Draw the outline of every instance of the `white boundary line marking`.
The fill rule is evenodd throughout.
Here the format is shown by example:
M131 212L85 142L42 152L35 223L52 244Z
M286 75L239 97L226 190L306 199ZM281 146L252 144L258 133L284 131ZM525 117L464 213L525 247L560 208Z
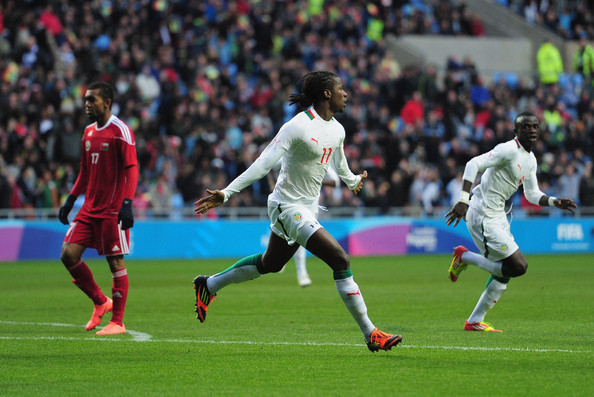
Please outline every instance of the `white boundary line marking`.
M134 337L131 339L119 339L100 337L24 337L0 336L0 340L79 340L100 341L123 342L143 342L168 343L220 344L259 345L313 346L349 346L356 347L367 346L363 344L338 343L326 342L281 342L238 341L199 340L183 339L152 339L151 334L128 330L127 332ZM454 350L469 351L507 351L537 353L565 353L578 354L582 353L589 354L593 352L589 350L551 349L515 348L511 347L451 346L423 345L398 345L397 348L420 349ZM26 322L4 321L0 320L0 324L28 325L45 326L82 327L78 324L46 323Z
M27 322L5 321L0 320L0 324L24 325L43 326L66 327L81 327L81 325L77 324L51 323L38 322ZM127 330L127 333L132 336L132 341L142 342L149 341L152 337L150 334L131 330ZM92 340L96 340L99 338L85 338L83 339ZM36 337L39 339L52 339L45 337ZM18 337L14 339L32 339L30 338L22 338ZM0 339L7 339L11 337L0 337ZM75 340L80 338L65 338ZM99 327L100 330L103 327Z

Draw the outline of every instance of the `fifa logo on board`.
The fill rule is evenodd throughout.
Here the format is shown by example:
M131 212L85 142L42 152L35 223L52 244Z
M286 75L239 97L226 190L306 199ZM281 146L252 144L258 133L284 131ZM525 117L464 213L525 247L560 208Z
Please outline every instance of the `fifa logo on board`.
M557 240L562 241L579 241L583 240L584 236L584 231L583 233L582 225L578 223L562 223L557 226Z

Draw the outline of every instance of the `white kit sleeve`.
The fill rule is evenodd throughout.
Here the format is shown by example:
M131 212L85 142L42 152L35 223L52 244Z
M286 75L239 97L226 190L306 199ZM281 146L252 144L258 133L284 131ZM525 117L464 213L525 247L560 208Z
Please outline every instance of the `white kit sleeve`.
M348 165L344 151L344 147L341 143L339 151L337 156L333 157L333 162L336 171L339 176L351 190L355 189L361 180L361 176L353 174Z
M279 161L286 152L286 145L280 144L281 140L280 138L282 131L282 129L266 148L250 167L235 179L225 188L222 191L224 195L224 203L230 198L230 196L241 191L266 175Z
M524 195L529 202L536 205L540 205L539 202L541 197L546 194L539 189L536 174L536 172L531 172L529 176L525 179L523 183L524 191Z
M499 165L505 162L509 154L504 145L501 144L496 146L493 150L477 156L468 161L464 169L463 180L467 180L473 183L475 180L479 172L482 172L489 168Z

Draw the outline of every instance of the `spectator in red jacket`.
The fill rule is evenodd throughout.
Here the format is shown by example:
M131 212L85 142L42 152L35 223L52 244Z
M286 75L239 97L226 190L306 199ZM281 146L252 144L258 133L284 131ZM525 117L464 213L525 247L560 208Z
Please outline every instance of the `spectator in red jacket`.
M412 96L405 104L401 111L401 117L404 123L408 125L414 126L418 126L423 123L424 117L424 105L421 93L418 91L414 91Z

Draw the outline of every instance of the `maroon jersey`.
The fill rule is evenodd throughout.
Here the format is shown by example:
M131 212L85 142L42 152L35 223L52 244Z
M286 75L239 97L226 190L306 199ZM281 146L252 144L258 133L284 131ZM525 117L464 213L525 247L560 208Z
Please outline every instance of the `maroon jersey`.
M75 196L83 192L85 193L85 200L79 214L94 217L117 217L127 190L126 186L129 182L125 177L124 169L131 166L137 166L137 159L134 135L130 128L116 116L112 115L106 124L99 129L96 122L86 127L83 135L82 142L81 171L73 190ZM75 192L78 188L81 192Z

